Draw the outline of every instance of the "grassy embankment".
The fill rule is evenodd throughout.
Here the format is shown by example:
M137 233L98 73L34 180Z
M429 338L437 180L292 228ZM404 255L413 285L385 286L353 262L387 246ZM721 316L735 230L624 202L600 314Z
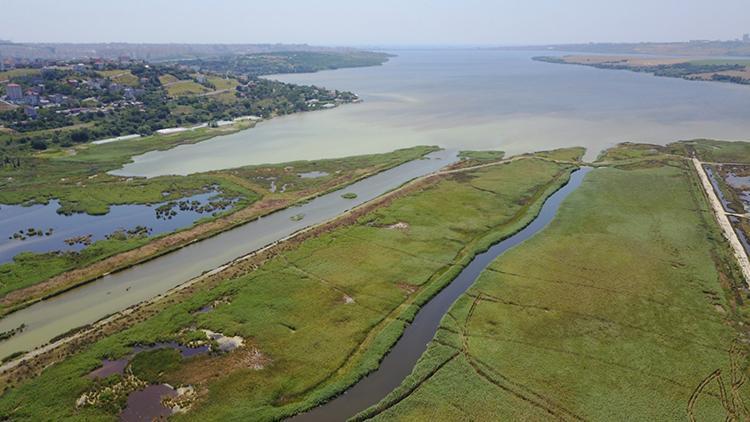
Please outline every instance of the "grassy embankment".
M686 162L660 153L658 147L633 145L613 149L602 158L631 160L620 168L599 168L590 173L579 188L564 202L555 220L541 233L495 260L443 320L438 334L408 380L388 398L364 414L379 420L624 420L684 420L693 415L698 420L746 420L749 395L747 377L747 337L741 325L746 319L744 284L723 241L695 177ZM660 152L680 151L685 145L673 144Z
M79 252L38 254L24 253L17 256L14 262L1 265L0 313L5 313L38 299L94 278L104 273L125 267L184 245L197 238L204 238L272 211L421 156L436 149L432 147L418 147L381 154L330 160L304 161L274 165L255 166L183 176L166 176L148 179L112 176L106 173L130 160L131 156L152 150L169 148L181 144L201 141L216 135L237 130L233 128L225 130L205 129L187 133L81 147L67 153L46 153L24 158L20 167L0 169L0 203L9 204L47 203L51 198L60 199L60 213L85 212L91 214L106 214L111 205L155 203L179 199L199 192L209 186L217 185L224 196L240 199L232 210L201 219L192 227L187 227L177 233L157 236L144 236L99 241ZM317 178L299 178L297 172L324 171L328 176ZM284 192L269 192L272 176ZM43 286L36 285L45 280L51 280ZM121 254L136 250L127 256ZM102 262L109 257L112 262Z
M169 339L184 341L195 337L195 330L204 328L246 338L247 346L224 355L203 356L181 361L177 367L169 369L150 381L196 386L197 396L191 412L179 418L200 420L221 418L273 420L309 407L340 391L374 367L419 307L457 274L476 252L522 228L538 211L544 198L566 181L572 166L536 159L524 159L505 164L427 179L414 184L380 207L326 233L322 233L277 255L258 268L172 302L134 326L99 341L47 369L39 376L15 386L0 397L0 414L15 420L72 418L77 419L114 418L123 398L76 410L75 401L83 393L99 387L84 375L99 365L102 357L114 358L128 354L131 345ZM218 303L210 313L193 312L208 303ZM119 382L115 375L101 384Z
M678 144L685 154L695 154L700 160L711 164L706 164L714 169L714 174L725 199L730 203L731 209L740 214L746 213L745 204L746 200L741 197L741 189L735 188L729 185L725 178L730 172L740 176L746 176L750 174L750 143L708 140L697 140ZM732 224L744 234L745 238L750 239L750 218L732 217Z
M531 156L561 163L577 163L581 161L586 149L582 147L570 147L568 148L562 148L551 150L518 155L510 158L511 160ZM459 154L460 161L450 167L455 169L487 164L501 160L505 155L503 151L485 150L479 151L460 151Z

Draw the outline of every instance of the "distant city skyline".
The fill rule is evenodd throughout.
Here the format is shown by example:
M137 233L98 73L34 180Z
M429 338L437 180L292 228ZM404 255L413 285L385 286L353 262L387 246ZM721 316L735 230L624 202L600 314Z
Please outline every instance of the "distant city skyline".
M18 42L243 43L304 43L322 45L500 45L605 42L684 41L695 39L741 39L750 29L746 0L721 0L710 2L691 0L632 0L628 1L572 0L495 1L469 0L462 1L434 0L355 2L340 0L322 0L314 2L295 0L271 2L224 0L209 2L198 1L134 0L127 2L97 2L82 0L4 0L0 17L0 38Z

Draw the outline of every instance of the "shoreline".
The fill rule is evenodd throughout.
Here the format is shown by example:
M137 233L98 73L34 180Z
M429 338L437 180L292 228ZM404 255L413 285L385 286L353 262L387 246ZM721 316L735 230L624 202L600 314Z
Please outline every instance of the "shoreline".
M545 63L567 65L572 65L589 67L601 70L622 70L637 73L645 73L651 76L678 79L694 82L719 82L732 85L745 86L750 86L750 67L746 68L745 72L748 72L748 78L744 78L735 76L726 76L721 73L728 70L711 70L704 72L679 75L658 74L662 67L670 68L675 65L690 64L691 59L687 58L686 60L664 65L652 65L635 67L624 64L615 64L619 62L593 62L569 61L565 59L571 55L564 55L562 56L538 56L532 57L532 60ZM630 58L638 58L638 56L630 55L616 56L621 61L626 61ZM596 54L589 57L601 57ZM694 75L702 75L706 78L696 76ZM706 76L710 73L711 77ZM748 61L750 66L750 57ZM658 61L657 57L654 61Z

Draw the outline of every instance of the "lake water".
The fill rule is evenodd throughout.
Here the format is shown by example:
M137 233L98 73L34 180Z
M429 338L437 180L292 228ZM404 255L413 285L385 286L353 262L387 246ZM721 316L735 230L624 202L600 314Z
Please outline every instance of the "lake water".
M12 261L13 257L21 252L80 251L89 243L104 239L117 230L132 231L140 227L148 227L148 235L156 235L169 232L192 225L196 220L213 214L202 208L220 192L212 191L174 201L169 215L156 212L161 206L163 211L168 203L133 205L112 205L106 215L91 215L80 213L69 215L58 214L59 201L53 200L48 203L28 206L16 205L0 205L0 264ZM187 202L197 205L189 209L180 209L179 204ZM28 235L28 229L42 232L42 235ZM13 238L20 230L24 233Z
M200 143L142 155L115 173L130 176L154 176L164 174L181 174L254 164L383 152L414 145L437 145L458 149L500 149L512 154L566 146L580 145L589 148L587 158L593 158L603 149L622 141L636 141L660 143L703 137L743 140L750 134L750 87L716 82L698 82L625 71L602 70L583 66L552 64L530 60L535 55L560 53L477 50L416 50L393 52L398 55L383 66L275 76L277 80L352 91L363 97L364 103L347 105L331 110L285 116L260 123L256 128Z
M46 343L54 337L70 330L96 321L106 316L161 294L205 272L216 268L234 259L268 245L307 227L333 218L345 211L379 196L414 178L434 171L457 160L456 151L442 150L428 155L429 159L414 160L354 183L343 189L320 196L304 204L279 211L246 224L133 267L108 275L88 284L42 301L8 315L0 320L0 333L25 325L25 330L0 343L0 358L19 351L30 350ZM357 194L355 199L341 198L344 192Z

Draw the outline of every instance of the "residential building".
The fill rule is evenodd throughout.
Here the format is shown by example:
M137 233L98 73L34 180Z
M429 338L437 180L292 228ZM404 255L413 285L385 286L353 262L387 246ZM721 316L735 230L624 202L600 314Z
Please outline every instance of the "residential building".
M41 69L41 73L42 77L47 77L53 75L54 75L57 70L57 68L55 67L46 66Z
M11 83L6 85L6 93L8 100L13 101L18 101L23 99L23 91L21 86L17 84Z
M34 119L35 118L39 115L38 114L37 110L33 107L29 106L25 106L24 109L24 111L27 117Z
M132 100L135 99L134 92L133 94L133 89L129 87L127 87L123 89L123 97L128 100Z
M65 101L65 97L63 95L59 94L53 94L49 96L50 101L54 102L52 103L60 104L64 102Z
M37 94L30 90L28 90L24 99L24 101L27 105L32 106L38 106L40 103L40 98Z
M742 40L746 43L750 43L750 34L746 34L748 33L744 34Z

